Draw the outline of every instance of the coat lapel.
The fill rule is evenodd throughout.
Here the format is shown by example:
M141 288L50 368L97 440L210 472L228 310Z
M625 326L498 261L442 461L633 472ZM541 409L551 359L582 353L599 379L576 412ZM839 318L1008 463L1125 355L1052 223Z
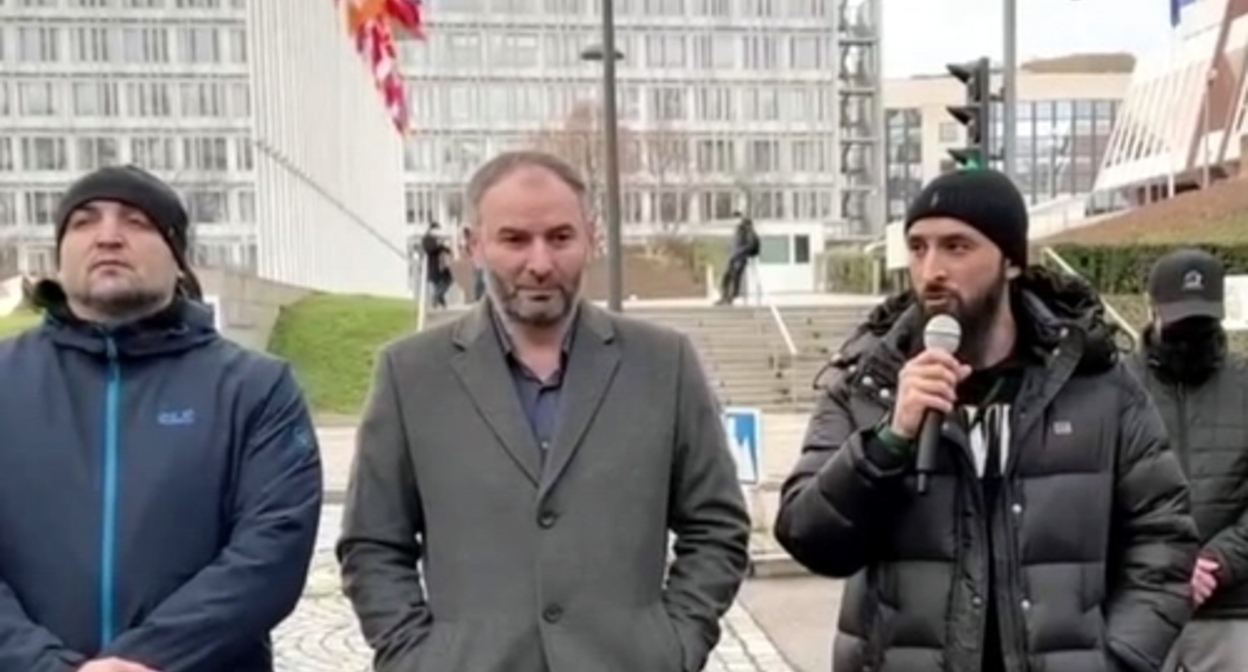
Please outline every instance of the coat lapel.
M526 419L500 344L491 320L489 303L484 300L456 325L453 340L459 350L451 361L452 367L481 417L491 429L510 457L534 485L538 485L542 467L541 452Z
M539 497L543 497L560 478L577 451L590 424L600 408L620 363L620 353L615 340L611 317L599 308L585 301L581 306L564 376L560 414L557 432L542 474Z

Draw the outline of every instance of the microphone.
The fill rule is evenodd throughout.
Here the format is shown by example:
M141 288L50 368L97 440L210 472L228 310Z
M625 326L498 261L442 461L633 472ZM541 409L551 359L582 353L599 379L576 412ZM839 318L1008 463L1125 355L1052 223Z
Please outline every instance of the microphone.
M927 494L929 475L935 470L937 449L944 420L943 413L930 409L924 415L919 438L916 461L917 487L919 494ZM940 314L931 318L926 324L923 335L925 348L941 350L952 354L959 348L962 334L960 325L956 319L946 314Z

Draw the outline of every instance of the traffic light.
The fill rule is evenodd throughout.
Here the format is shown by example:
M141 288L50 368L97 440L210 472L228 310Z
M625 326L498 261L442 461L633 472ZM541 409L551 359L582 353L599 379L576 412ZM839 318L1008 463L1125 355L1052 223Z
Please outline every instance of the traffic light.
M949 150L949 154L961 169L987 168L992 157L991 151L992 103L995 98L991 91L991 64L988 58L984 57L967 64L949 64L946 69L964 85L966 90L965 103L959 106L951 106L947 108L950 115L966 128L967 144L962 148Z

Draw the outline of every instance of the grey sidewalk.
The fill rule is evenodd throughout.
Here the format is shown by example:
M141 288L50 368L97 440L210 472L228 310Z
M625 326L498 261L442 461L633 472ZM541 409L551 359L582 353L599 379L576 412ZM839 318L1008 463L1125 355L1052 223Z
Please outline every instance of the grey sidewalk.
M360 637L353 614L340 593L336 563L332 553L332 543L338 533L341 507L332 505L325 508L316 558L304 597L295 613L277 630L275 646L278 672L366 672L370 670L370 653ZM751 616L741 606L734 606L724 620L723 638L705 672L793 672Z

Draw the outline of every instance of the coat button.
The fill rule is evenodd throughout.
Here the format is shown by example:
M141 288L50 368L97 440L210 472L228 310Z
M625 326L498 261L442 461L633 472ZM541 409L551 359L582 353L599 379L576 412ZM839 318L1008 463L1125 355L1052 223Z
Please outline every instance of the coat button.
M972 602L973 606L978 607L982 606L983 601L980 596L977 595L972 597Z
M1023 511L1022 505L1016 502L1011 508L1012 513L1016 515L1021 515Z
M538 522L540 526L545 529L548 529L554 526L558 518L558 514L548 511L540 514Z
M1027 599L1023 599L1020 604L1021 609L1024 611L1028 611L1032 608L1032 603Z
M546 607L543 613L543 617L545 621L552 624L557 622L561 619L563 612L561 608L557 605L551 605Z

